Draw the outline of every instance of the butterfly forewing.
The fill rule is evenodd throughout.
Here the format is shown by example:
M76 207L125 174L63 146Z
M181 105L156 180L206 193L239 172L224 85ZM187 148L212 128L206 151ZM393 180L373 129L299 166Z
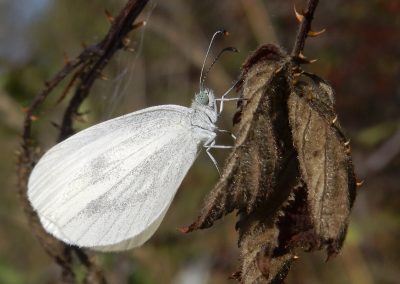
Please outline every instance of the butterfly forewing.
M150 108L95 125L56 145L45 154L36 166L29 180L29 198L47 231L66 242L75 245L103 250L120 250L140 245L150 237L158 227L168 208L180 184L196 157L201 138L193 136L191 130L191 109L178 106L163 106Z

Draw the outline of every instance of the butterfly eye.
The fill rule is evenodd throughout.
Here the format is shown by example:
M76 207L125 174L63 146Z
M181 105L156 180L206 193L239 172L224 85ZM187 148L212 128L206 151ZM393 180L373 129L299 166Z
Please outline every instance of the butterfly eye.
M195 98L196 102L197 102L203 105L208 105L209 101L209 98L208 93L205 92L205 91L201 91L197 94L196 94Z

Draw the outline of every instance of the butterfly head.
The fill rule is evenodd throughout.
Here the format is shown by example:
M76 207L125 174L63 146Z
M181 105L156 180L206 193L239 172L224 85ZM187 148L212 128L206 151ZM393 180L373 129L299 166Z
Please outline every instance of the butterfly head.
M200 104L206 106L211 106L213 105L209 103L211 103L215 100L213 92L209 89L202 89L200 92L195 95L195 101Z
M196 94L195 95L194 101L199 105L207 107L213 110L217 109L216 108L216 103L214 94L212 90L205 88L201 90L200 91L200 92Z
M209 89L203 88L205 89L200 90L200 92L196 94L192 103L192 108L196 111L206 114L207 118L208 116L211 122L216 122L217 118L217 107L215 97L213 91Z

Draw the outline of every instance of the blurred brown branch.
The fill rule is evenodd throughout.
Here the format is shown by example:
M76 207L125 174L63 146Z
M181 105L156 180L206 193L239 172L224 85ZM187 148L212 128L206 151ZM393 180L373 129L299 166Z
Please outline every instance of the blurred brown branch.
M175 25L164 19L160 16L154 15L150 24L149 28L170 42L174 44L191 63L201 69L203 61L205 42L199 36L193 37L186 34L179 25ZM219 89L224 89L226 82L231 82L231 79L229 75L222 67L217 65L213 67L213 76L209 77L210 82L211 81L212 85Z
M243 8L249 22L249 26L255 36L260 44L266 42L278 44L278 38L272 24L270 16L267 10L263 1L257 0L253 1L241 0L240 2Z
M60 128L59 141L63 140L73 133L73 117L77 112L80 105L89 94L91 88L96 79L101 77L101 72L111 59L115 52L123 48L126 37L131 30L135 27L134 22L149 0L129 0L118 16L113 21L108 33L101 42L84 49L79 56L72 60L67 60L65 65L53 78L46 82L44 90L35 97L31 104L26 110L21 145L21 151L18 157L18 167L17 171L18 179L18 193L29 222L33 232L38 238L45 250L54 260L60 267L62 271L62 283L76 283L76 278L73 270L74 262L74 258L71 252L75 252L80 264L86 268L85 283L106 283L103 273L94 260L80 248L69 246L51 236L45 232L41 225L38 217L29 202L27 195L29 177L38 154L35 150L32 144L31 131L34 114L53 90L69 75L80 66L82 66L72 78L74 83L76 77L79 77L80 81L65 113L62 124Z
M400 127L390 138L385 141L373 152L363 159L363 162L358 162L359 166L358 169L361 176L364 177L376 174L384 169L388 166L393 159L400 154Z

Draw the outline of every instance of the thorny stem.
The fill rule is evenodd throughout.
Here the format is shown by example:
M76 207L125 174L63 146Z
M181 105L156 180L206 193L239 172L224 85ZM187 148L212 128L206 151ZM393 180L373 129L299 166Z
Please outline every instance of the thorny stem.
M307 10L303 13L301 14L304 16L299 27L295 41L295 42L291 55L293 57L298 57L302 52L304 48L305 42L311 29L311 24L313 19L314 13L319 2L319 0L309 0L307 6Z
M70 252L74 251L82 265L86 267L87 273L85 283L107 283L101 270L93 260L80 248L68 246L46 233L40 224L39 218L31 206L27 196L28 185L28 179L34 164L34 158L35 154L32 147L32 141L31 132L33 116L46 99L52 92L64 79L78 68L76 75L81 81L65 113L60 132L59 141L72 134L72 117L77 111L82 101L87 97L94 82L100 75L100 71L105 67L116 51L124 47L123 40L134 27L134 22L149 0L129 0L111 26L108 33L100 43L87 47L74 59L67 62L64 67L49 80L45 82L45 88L34 99L26 111L23 127L21 146L21 151L18 157L18 166L17 170L18 178L18 193L24 210L27 216L28 222L33 232L38 238L44 249L54 260L60 267L62 271L62 276L61 281L64 283L75 283L75 276L73 270L73 258ZM72 84L75 80L74 75Z
M35 97L30 105L26 110L22 137L23 141L22 145L24 150L24 152L28 150L29 144L27 143L31 136L32 117L35 112L45 100L49 94L53 91L53 89L59 85L61 81L65 78L85 61L87 57L91 56L93 52L93 45L92 47L87 48L77 57L71 61L70 61L51 79L45 82L45 89Z
M61 141L73 134L73 117L77 112L80 105L89 94L89 92L95 81L98 77L116 51L124 47L124 40L128 34L134 27L134 21L147 3L149 0L130 0L126 5L122 12L118 15L108 33L98 46L102 53L98 60L97 60L81 74L80 78L81 82L76 89L75 93L68 106L64 114L58 141Z

